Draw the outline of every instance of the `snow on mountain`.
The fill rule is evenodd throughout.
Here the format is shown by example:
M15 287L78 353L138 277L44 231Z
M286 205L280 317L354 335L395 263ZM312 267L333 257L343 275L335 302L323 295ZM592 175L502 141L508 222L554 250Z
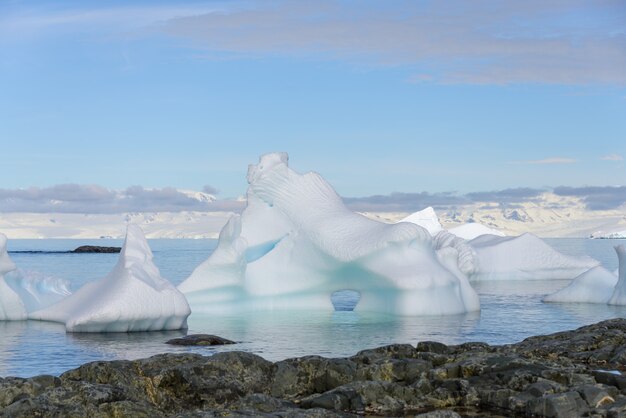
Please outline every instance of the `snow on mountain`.
M571 237L626 238L626 207L609 210L589 210L582 199L576 197L560 196L547 192L528 202L516 203L514 207L492 202L484 202L437 208L435 214L428 209L412 214L404 212L378 212L361 214L375 220L388 223L396 223L403 220L425 226L431 233L436 231L440 225L445 229L450 230L469 223L480 224L510 236L519 235L529 232L541 237ZM10 238L76 238L123 237L125 224L130 221L141 226L148 238L217 238L221 230L233 212L211 210L209 206L206 211L160 212L139 212L116 214L34 213L0 213L0 230ZM178 190L187 196L205 203L218 202L212 194L187 190Z
M78 239L99 238L123 238L126 223L132 223L138 225L144 230L147 238L217 238L220 230L233 212L166 212L152 213L95 214L39 213L8 213L0 214L0 231L6 234L10 239L27 238L74 238Z
M478 237L482 235L486 235L505 236L505 234L495 229L487 227L481 224L475 222L462 225L449 229L449 232L459 237L467 240L471 240Z
M589 210L582 198L569 196L560 196L547 191L531 201L523 202L510 205L487 201L449 207L436 208L437 215L442 227L449 230L462 225L472 223L480 224L499 231L508 236L515 236L529 232L541 237L615 237L624 236L626 229L626 206L610 210ZM394 223L406 217L406 212L371 212L362 214L370 218L389 223Z
M214 195L199 191L187 190L181 189L176 190L188 197L204 203L209 203L213 202L217 199Z

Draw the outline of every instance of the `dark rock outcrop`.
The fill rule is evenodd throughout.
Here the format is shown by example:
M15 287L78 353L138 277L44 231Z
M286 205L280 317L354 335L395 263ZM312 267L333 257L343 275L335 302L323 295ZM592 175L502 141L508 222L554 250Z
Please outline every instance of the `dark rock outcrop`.
M215 417L228 416L301 417L342 417L362 415L401 416L407 415L434 418L466 416L626 417L626 377L619 372L626 367L626 319L614 319L572 331L530 338L516 344L500 346L475 343L448 346L433 342L421 342L416 347L400 344L362 351L351 357L330 359L316 356L289 359L273 363L251 353L229 352L207 357L196 354L164 354L141 360L88 363L59 377L41 376L30 378L0 378L0 417L62 416Z
M98 246L84 245L86 246L80 246L70 252L72 253L120 253L122 247L108 247Z
M221 345L236 344L236 342L217 336L208 334L192 334L182 337L168 340L166 344L174 345L191 346L210 346Z

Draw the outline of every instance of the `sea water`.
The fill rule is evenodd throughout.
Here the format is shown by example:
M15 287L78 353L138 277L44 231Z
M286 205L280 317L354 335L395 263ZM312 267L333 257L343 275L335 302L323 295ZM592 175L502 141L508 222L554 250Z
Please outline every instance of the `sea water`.
M568 281L503 282L482 282L475 285L481 300L481 312L463 315L435 317L402 317L345 311L329 312L274 312L220 316L190 315L188 331L106 334L67 334L62 324L34 321L0 322L0 376L31 376L41 374L59 374L88 361L141 358L164 352L196 352L208 355L225 350L239 350L251 352L273 361L301 355L349 356L360 350L393 343L415 344L419 341L434 340L449 344L471 341L482 341L492 344L514 343L532 335L543 334L570 329L609 318L626 317L626 307L582 304L543 304L540 298L567 285ZM75 290L88 281L104 276L112 269L117 260L118 254L74 254L65 252L82 245L121 246L121 241L109 240L9 240L10 255L19 268L68 279ZM182 282L215 248L216 240L150 240L155 262L163 275L175 284ZM564 253L572 255L588 255L595 258L612 271L617 268L617 259L613 247L624 240L548 239L547 242ZM210 333L237 341L237 345L217 347L183 347L166 345L165 341L187 333ZM354 302L348 294L339 299L340 307L344 308Z

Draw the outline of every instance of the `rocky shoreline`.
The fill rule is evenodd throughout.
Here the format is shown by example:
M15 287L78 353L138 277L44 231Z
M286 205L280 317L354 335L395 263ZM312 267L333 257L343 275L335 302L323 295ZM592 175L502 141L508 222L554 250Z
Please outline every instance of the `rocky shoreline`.
M222 417L262 416L267 417L345 417L361 415L377 416L472 417L542 416L549 417L626 417L626 376L620 372L626 369L626 319L613 319L571 331L529 338L517 344L492 346L480 342L448 346L435 342L422 342L416 346L398 344L362 351L351 357L330 359L316 356L289 359L273 363L253 354L235 351L217 354L209 357L196 354L164 354L133 361L105 361L89 363L56 377L43 375L31 378L0 377L0 417Z

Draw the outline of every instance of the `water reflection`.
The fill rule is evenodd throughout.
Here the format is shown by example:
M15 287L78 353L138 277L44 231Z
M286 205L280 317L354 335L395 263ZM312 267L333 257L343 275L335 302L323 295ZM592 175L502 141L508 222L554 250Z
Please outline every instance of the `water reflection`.
M482 311L463 315L423 317L404 317L348 311L324 312L259 312L236 315L208 316L192 314L189 320L189 333L204 333L215 334L238 342L238 344L218 347L185 347L166 345L165 341L188 333L182 331L102 334L66 334L63 325L38 321L0 322L0 376L14 375L27 376L46 373L57 374L89 361L141 358L164 352L193 352L209 354L230 350L250 351L273 361L302 355L349 356L363 349L394 343L415 344L420 341L435 340L450 344L472 341L483 341L493 344L513 343L533 335L550 333L575 328L602 320L626 315L626 307L583 304L546 304L541 302L542 297L566 285L567 281L533 281L532 283L516 282L483 282L475 285L481 299Z

